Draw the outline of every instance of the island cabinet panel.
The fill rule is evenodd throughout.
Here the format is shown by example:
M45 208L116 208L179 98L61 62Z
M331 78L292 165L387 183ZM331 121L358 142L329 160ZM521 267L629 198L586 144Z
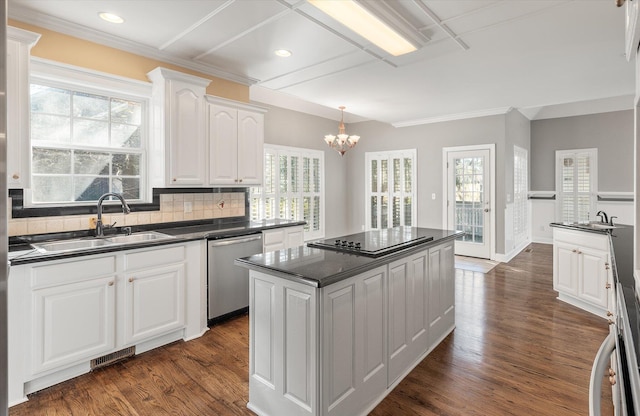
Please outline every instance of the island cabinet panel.
M432 348L439 344L455 326L455 283L454 260L454 249L453 242L449 242L429 249L429 283L428 288L429 298L428 302L429 320L429 344Z
M323 288L322 303L322 390L324 394L322 401L322 415L354 415L360 412L363 405L374 403L387 386L386 344L385 293L387 270L384 266L327 287Z
M249 381L250 391L248 407L258 414L271 415L317 415L318 399L315 393L317 388L317 335L318 295L313 287L282 279L251 270L250 277L250 341L249 350L250 358Z
M427 348L428 344L428 309L427 274L428 252L424 251L407 258L389 264L389 370L388 385L393 384L396 379L405 373Z

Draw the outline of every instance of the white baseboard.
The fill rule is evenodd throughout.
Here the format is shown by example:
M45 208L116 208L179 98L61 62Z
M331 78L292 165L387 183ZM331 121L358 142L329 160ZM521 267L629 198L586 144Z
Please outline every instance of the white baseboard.
M496 253L495 259L493 260L501 262L506 263L510 261L530 244L530 241L527 239L522 242L512 250L509 253L503 254Z
M539 237L534 236L532 243L549 244L553 244L553 239L548 237Z

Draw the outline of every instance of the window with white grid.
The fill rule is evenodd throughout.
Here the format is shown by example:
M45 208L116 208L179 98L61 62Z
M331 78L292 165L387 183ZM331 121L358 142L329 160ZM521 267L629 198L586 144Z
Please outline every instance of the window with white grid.
M417 153L415 149L397 151L381 152L369 152L365 153L366 165L366 201L365 226L366 230L389 228L399 226L416 226L417 208L416 203L417 199L416 186L416 158Z
M265 168L263 183L262 187L251 187L250 210L252 220L278 219L303 220L307 222L304 228L306 240L324 238L324 151L265 144L264 164Z
M529 231L528 189L528 150L514 145L514 186L513 227L515 243L518 244L527 239Z
M564 222L586 222L595 217L597 182L597 149L579 149L573 150L556 151L556 179L557 207L557 220Z

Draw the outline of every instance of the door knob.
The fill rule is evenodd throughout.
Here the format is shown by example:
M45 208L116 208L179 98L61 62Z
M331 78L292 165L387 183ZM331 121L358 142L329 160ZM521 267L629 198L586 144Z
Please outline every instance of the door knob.
M484 211L486 213L487 213L491 210L489 208L485 208Z

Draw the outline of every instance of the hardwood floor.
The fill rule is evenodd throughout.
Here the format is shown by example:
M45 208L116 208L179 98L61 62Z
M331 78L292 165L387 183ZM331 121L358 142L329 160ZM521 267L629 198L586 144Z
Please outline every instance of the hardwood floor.
M606 321L557 300L552 289L552 246L534 244L509 263L499 265L487 273L456 270L456 330L413 370L371 414L376 416L389 415L587 415L589 378L592 361L600 344L608 332ZM10 408L10 416L39 415L252 415L245 405L248 399L248 320L246 315L213 328L197 340L171 344L30 395L29 402ZM610 386L603 384L605 394L603 414L611 414Z

